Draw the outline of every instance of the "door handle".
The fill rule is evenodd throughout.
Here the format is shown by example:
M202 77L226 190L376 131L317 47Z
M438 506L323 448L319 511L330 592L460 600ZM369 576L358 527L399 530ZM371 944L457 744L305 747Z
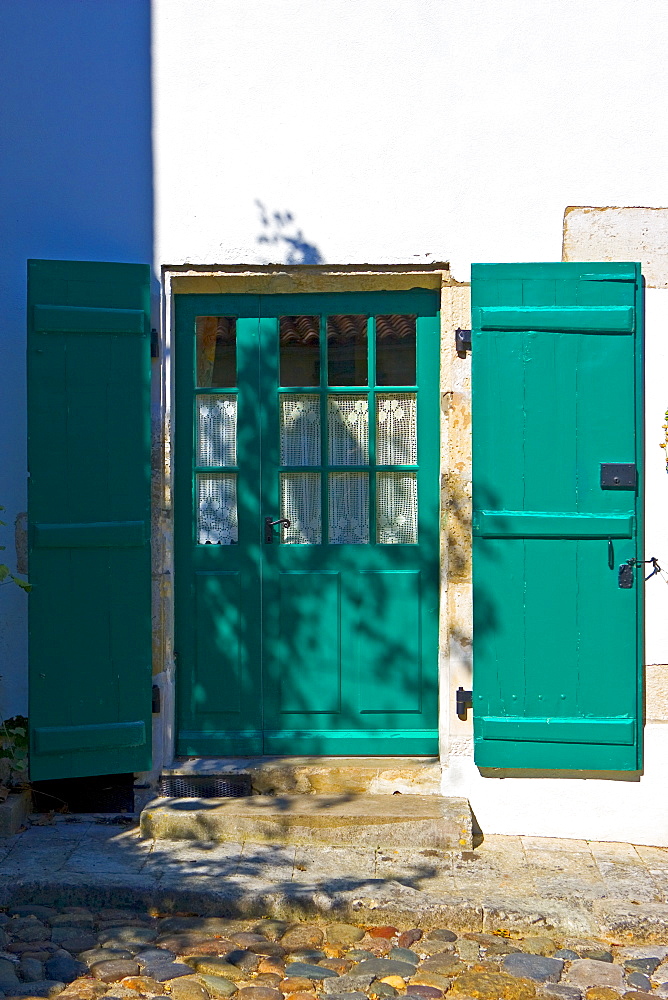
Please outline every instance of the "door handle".
M271 516L267 516L264 521L265 529L265 537L264 539L266 544L272 544L274 536L273 528L277 525L281 525L286 528L290 528L291 524L290 520L286 518L280 518L276 520L272 520Z

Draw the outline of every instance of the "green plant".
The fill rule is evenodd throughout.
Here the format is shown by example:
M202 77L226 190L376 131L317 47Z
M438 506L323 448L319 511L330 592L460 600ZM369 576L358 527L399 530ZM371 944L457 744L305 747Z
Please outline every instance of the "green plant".
M18 586L23 590L27 592L31 591L31 586L28 582L13 574L10 570L8 566L4 564L0 564L0 585L12 582ZM0 544L0 551L6 549L6 546ZM0 520L0 526L4 526L6 522ZM0 510L6 509L0 505Z
M28 754L28 721L26 717L17 715L6 720L0 719L0 802L5 800L13 788L22 787L27 784Z

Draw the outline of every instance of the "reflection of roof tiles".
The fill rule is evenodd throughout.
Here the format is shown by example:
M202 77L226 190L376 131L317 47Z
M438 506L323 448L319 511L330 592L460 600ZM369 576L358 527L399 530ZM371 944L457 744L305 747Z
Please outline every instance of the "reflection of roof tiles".
M280 344L316 344L319 340L319 326L320 320L318 316L285 316L280 318ZM367 317L360 315L332 315L327 318L327 342L341 344L365 338L366 334ZM415 337L415 315L378 315L375 320L378 340L401 340Z

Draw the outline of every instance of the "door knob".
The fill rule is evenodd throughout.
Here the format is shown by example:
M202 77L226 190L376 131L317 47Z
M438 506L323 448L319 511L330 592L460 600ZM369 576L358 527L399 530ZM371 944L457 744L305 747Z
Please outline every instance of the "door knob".
M280 518L276 520L272 520L271 516L267 516L264 521L265 527L265 544L272 544L274 536L273 527L277 525L281 525L286 528L290 528L291 524L290 520L286 518Z

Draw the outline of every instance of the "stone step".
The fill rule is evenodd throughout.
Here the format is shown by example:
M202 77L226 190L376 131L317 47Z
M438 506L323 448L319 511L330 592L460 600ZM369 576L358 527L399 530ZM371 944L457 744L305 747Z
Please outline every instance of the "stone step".
M242 757L212 758L208 757L176 759L170 768L164 768L163 775L223 776L230 775L250 775L253 792L261 794L379 794L392 794L397 791L417 795L439 795L441 787L441 765L436 757L285 757Z
M354 846L386 849L397 848L430 848L438 850L472 850L472 818L468 801L464 798L429 795L308 795L258 795L241 798L207 799L157 799L145 807L140 818L141 837L151 839L244 842L302 845Z

